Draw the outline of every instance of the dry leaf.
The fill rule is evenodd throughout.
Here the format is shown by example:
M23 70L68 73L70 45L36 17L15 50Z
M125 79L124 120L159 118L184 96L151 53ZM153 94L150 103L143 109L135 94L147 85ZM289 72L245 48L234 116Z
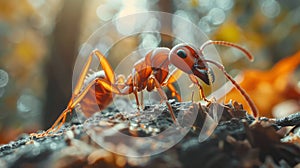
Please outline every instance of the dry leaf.
M300 100L300 92L296 85L292 83L291 77L293 73L297 67L300 63L300 51L294 55L283 59L276 64L272 69L266 71L252 70L248 70L244 71L243 76L243 80L240 84L242 88L244 88L256 105L261 115L259 116L272 117L272 108L277 104L286 100L291 99ZM251 111L243 97L242 98L235 88L226 95L226 101L233 99L238 102L242 103L247 111Z

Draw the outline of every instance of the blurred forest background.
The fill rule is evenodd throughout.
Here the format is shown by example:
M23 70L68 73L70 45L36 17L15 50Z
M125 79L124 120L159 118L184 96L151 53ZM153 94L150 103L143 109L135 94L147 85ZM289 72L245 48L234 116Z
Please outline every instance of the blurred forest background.
M198 26L213 40L223 40L237 43L245 47L252 52L255 57L255 63L249 63L241 58L241 54L231 49L225 48L217 48L224 58L223 62L227 70L236 75L238 70L252 69L261 70L269 70L277 62L283 58L296 54L300 47L300 1L268 0L255 0L249 1L227 0L130 0L123 1L119 0L91 0L87 1L79 0L0 0L0 144L8 142L24 132L33 132L40 129L45 129L50 126L67 105L72 92L72 73L76 57L81 46L97 28L116 17L143 11L161 11L179 15L189 20ZM293 107L292 111L299 110L299 71L294 71L298 64L290 71L277 71L281 74L285 73L293 78L279 79L281 88L288 85L290 90L276 93L272 81L265 82L259 80L266 77L255 74L257 79L248 81L245 85L254 85L258 83L260 87L273 93L280 98L276 99L272 96L261 94L262 98L268 106L263 108L265 116L272 116L274 111L273 106L287 101L289 107ZM163 38L159 37L155 39L151 38L139 39L152 43L159 44ZM285 99L281 97L281 94L287 95ZM272 98L271 104L266 100ZM277 72L271 72L276 77ZM236 99L233 94L231 98Z

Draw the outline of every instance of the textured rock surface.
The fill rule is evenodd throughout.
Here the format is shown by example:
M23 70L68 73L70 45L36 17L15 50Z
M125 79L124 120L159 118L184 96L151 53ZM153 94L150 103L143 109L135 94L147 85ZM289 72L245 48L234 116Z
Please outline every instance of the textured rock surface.
M0 167L107 167L199 167L238 167L271 166L292 167L300 164L299 121L300 112L286 118L277 120L265 118L256 120L245 112L242 106L235 102L226 105L216 104L210 105L223 109L222 115L218 125L211 136L204 142L199 143L198 138L204 119L212 115L211 108L202 106L188 102L182 103L172 102L172 106L179 119L179 122L192 120L188 113L179 113L182 108L188 109L197 107L198 113L192 128L184 138L180 142L170 149L160 154L141 158L135 158L118 155L105 150L92 140L85 132L83 124L76 122L66 124L57 135L40 138L30 138L27 134L22 135L16 141L0 146ZM137 137L144 137L158 134L172 124L172 120L166 107L147 106L144 113L139 115L120 112L113 108L109 108L104 112L96 114L92 117L85 121L85 125L92 126L101 131L101 127L108 126L112 129L116 129L122 133ZM135 152L135 147L120 143L112 143L114 146L124 148L130 152ZM127 124L121 129L114 127L126 121ZM293 130L288 130L291 126Z

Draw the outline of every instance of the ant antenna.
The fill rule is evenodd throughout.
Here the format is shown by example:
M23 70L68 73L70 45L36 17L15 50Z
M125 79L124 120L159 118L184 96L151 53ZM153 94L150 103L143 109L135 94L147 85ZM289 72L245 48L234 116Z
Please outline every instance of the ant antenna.
M213 64L223 72L227 79L231 81L231 82L241 94L244 97L251 109L254 117L257 118L259 114L258 109L256 107L254 103L250 97L242 87L227 73L223 65L220 64L214 61L210 60L203 60L204 62L208 62Z
M224 46L233 47L238 49L244 53L251 62L252 60L253 62L254 58L251 53L244 48L236 44L230 42L224 41L213 41L209 40L207 41L203 44L202 45L200 48L200 53L203 53L204 48L207 46L212 44Z

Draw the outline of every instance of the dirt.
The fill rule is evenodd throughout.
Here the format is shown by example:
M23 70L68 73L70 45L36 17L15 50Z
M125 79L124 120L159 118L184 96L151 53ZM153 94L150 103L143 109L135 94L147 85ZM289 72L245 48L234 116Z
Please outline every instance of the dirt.
M100 146L86 134L86 128L92 128L97 131L101 131L105 128L115 129L119 132L135 137L146 137L156 135L167 129L173 122L171 117L167 109L164 105L158 106L146 106L144 113L133 113L119 112L115 107L111 107L101 113L97 113L90 118L86 120L84 124L74 120L64 125L59 132L55 135L39 138L31 137L27 134L20 135L18 139L7 144L0 146L0 167L136 167L185 167L187 168L194 167L291 167L300 166L300 112L281 119L274 119L264 118L256 119L250 115L243 109L242 105L235 102L226 105L214 103L208 107L189 102L178 103L174 101L170 101L175 112L179 119L179 124L192 124L191 128L181 141L171 148L160 154L138 158L139 157L127 157L110 152ZM203 126L204 120L208 118L213 118L212 106L223 111L218 124L212 134L207 140L200 142L198 138ZM121 146L126 150L133 152L139 152L137 148L124 142L116 141L110 135L102 138L104 138L117 148ZM181 109L187 109L190 111L197 109L197 117L193 119L190 113L181 113ZM125 122L122 128L116 127ZM187 121L195 121L191 123Z

